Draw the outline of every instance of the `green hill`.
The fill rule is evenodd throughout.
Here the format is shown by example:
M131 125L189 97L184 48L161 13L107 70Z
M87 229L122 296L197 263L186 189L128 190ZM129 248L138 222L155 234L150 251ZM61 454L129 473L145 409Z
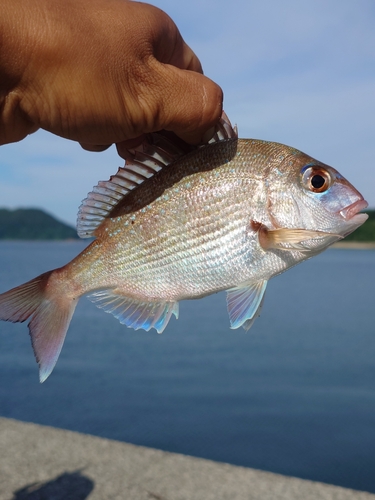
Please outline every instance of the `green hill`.
M369 216L368 220L361 226L356 230L344 239L343 241L354 242L375 242L375 210L364 210Z
M76 231L74 228L57 220L53 217L40 209L21 209L11 210L3 208L0 211L0 239L27 240L58 240L78 238Z

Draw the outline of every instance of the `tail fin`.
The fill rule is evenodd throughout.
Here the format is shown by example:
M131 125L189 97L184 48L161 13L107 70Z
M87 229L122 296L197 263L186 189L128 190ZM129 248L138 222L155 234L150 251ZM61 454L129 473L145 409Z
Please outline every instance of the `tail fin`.
M39 374L40 382L44 382L52 372L61 351L65 336L78 301L59 294L48 282L51 275L54 271L50 271L41 275L26 283L0 295L0 319L13 322L23 322L31 316L31 320L28 325L35 357L39 365Z

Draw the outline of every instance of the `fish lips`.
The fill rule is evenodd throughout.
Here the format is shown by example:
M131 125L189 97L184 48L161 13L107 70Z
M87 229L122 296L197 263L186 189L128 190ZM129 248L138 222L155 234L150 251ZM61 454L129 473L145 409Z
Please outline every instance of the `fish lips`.
M368 203L363 199L358 200L347 207L340 211L340 214L345 220L348 224L347 229L343 236L347 235L354 231L355 229L361 225L368 219L368 215L360 212L368 207Z

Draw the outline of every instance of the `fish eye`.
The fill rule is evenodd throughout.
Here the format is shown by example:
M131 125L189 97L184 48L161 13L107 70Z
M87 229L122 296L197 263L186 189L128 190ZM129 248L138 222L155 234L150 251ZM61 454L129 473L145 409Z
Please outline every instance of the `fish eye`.
M324 192L328 190L332 183L332 179L330 173L326 170L320 167L308 167L303 173L302 180L304 187L311 191L316 193L320 193Z
M316 189L321 189L324 185L326 181L326 179L322 176L318 174L315 174L311 179L311 185Z

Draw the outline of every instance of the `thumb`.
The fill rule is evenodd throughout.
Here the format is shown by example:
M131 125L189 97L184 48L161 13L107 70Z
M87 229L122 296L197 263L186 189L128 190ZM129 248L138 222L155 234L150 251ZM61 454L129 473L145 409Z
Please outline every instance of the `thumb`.
M156 112L152 115L155 117L154 130L164 129L173 132L187 143L196 144L207 141L213 136L213 127L219 121L222 111L223 94L221 88L211 80L202 74L195 71L184 70L168 64L157 63L156 71L157 75L153 80L152 96Z

